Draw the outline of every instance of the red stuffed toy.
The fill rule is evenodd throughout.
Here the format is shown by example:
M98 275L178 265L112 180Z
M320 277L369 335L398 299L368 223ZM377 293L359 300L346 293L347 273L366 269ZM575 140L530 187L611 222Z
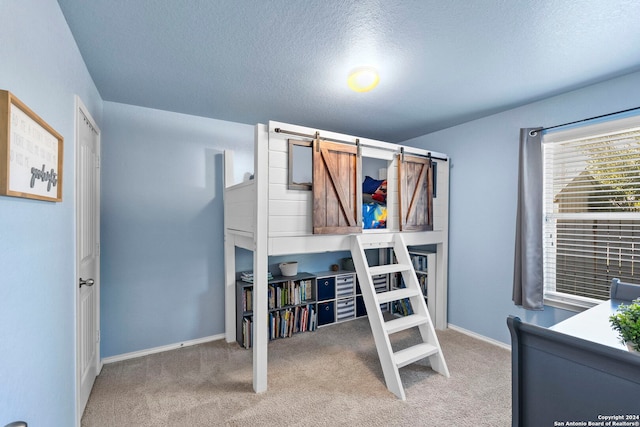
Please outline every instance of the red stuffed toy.
M372 198L377 201L381 203L386 203L387 191L387 182L388 181L384 180L372 195Z

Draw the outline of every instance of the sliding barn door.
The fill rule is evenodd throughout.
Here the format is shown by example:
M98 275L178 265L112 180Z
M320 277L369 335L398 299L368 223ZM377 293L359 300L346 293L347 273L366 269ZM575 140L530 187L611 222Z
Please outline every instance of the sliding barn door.
M400 231L428 231L433 230L433 196L432 189L433 175L430 158L412 156L400 154L398 161L399 193L400 217Z
M357 200L359 160L356 146L319 140L315 140L313 144L313 230L314 234L346 234L356 232L361 232L361 208L357 205Z

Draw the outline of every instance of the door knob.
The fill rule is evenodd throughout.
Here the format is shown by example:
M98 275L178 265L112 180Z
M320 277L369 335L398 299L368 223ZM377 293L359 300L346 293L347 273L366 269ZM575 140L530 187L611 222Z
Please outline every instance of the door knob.
M89 286L93 286L94 284L94 280L92 279L83 280L81 277L79 280L79 286L81 287L84 285Z

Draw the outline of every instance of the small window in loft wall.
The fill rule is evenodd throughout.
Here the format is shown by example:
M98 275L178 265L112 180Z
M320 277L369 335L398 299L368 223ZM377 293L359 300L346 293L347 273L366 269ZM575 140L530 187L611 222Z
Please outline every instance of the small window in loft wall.
M387 195L388 186L387 181L388 175L389 161L385 159L369 157L364 155L361 157L362 177L362 213L363 229L386 229L388 216Z
M306 190L308 191L312 189L312 174L313 170L312 159L312 141L288 140L288 189L297 190Z

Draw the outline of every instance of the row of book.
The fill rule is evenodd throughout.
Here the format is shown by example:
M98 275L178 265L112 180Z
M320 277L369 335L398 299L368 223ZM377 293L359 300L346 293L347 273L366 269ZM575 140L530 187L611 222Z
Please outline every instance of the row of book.
M317 314L315 304L309 304L305 306L297 306L284 310L269 312L269 338L272 339L290 337L295 333L317 330Z
M317 328L317 313L315 304L308 304L308 305L294 307L269 313L269 326L268 335L269 339L273 339L290 337L294 334L300 332L315 331ZM252 316L244 316L242 322L242 347L249 349L253 344L252 340L253 334L253 320Z
M427 263L427 257L423 255L421 255L411 254L411 259L413 266L416 271L426 272L428 268Z
M409 298L402 299L392 302L392 313L396 313L405 316L413 314L413 310Z
M404 278L403 278L401 273L395 273L390 275L390 285L392 289L395 288L404 288L405 286Z
M268 292L268 305L269 309L275 309L291 305L298 305L314 299L313 294L313 281L309 278L308 280L290 281L279 283L269 285Z
M287 306L303 304L308 301L313 300L313 280L301 280L293 282L285 282L269 285L268 292L268 309L277 309ZM242 306L243 312L252 311L253 307L253 288L244 288L242 291Z
M428 284L428 274L417 273L417 277L421 291L424 296L427 296ZM405 288L405 282L400 273L397 273L391 277L391 288Z

